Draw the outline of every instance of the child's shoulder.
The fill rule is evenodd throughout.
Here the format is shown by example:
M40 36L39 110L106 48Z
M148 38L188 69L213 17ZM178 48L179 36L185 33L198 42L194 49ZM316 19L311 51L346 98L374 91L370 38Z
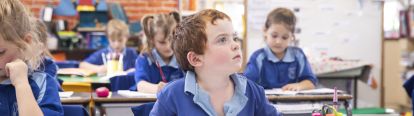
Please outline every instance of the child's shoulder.
M234 74L239 80L246 81L246 84L248 88L252 88L257 89L257 87L262 87L260 86L253 81L249 79L244 75L242 74L237 74L239 73L235 74Z
M286 48L293 52L297 54L297 53L304 54L303 50L301 48L293 46L288 46L290 47Z
M258 58L265 57L265 52L264 48L261 48L259 49L252 53L254 54L251 55L251 60L253 58L254 59Z
M185 78L180 78L182 79L177 79L170 82L161 90L160 95L161 96L167 98L175 97L179 97L183 95L184 95L184 88L185 82Z

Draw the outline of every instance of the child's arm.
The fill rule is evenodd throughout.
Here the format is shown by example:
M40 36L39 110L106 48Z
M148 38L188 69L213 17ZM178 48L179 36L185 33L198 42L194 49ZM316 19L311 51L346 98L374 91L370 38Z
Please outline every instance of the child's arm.
M151 71L149 71L150 68L148 60L147 61L146 57L140 56L136 61L135 70L136 68L135 75L135 81L137 84L137 91L141 92L150 93L156 93L164 87L165 83L161 82L157 84L154 84L147 81L152 80L149 78L154 78L156 77L151 77L147 74Z
M302 50L297 51L301 54L298 55L299 58L297 59L301 61L298 61L303 63L299 63L300 65L300 70L298 79L299 81L298 83L294 83L283 86L282 89L287 90L294 90L292 91L301 90L314 89L318 81L311 68L310 64L307 59L305 55Z
M79 68L90 70L98 73L106 73L106 69L107 69L105 65L96 65L86 62L81 62L79 66Z
M19 115L26 116L43 116L43 113L40 108L36 101L31 88L28 82L28 67L22 60L18 59L6 64L6 69L8 76L9 76L12 83L16 90L16 96L19 114Z
M167 83L161 82L157 84L153 84L143 80L141 82L140 80L137 84L137 91L147 93L154 93L154 94L159 92L166 84Z
M315 87L313 83L311 81L307 80L304 80L298 83L294 83L288 84L282 87L283 90L296 91L303 90L314 89Z

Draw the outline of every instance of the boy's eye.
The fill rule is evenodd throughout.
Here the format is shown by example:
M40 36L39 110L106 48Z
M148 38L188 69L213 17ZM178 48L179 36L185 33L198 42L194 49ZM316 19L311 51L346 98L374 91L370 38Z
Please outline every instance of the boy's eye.
M227 38L225 37L220 37L219 42L220 43L225 43L227 40Z
M278 38L278 35L272 35L272 38Z
M7 50L0 50L0 55L3 55L6 51Z
M287 36L283 36L282 39L285 40L289 39L289 37Z

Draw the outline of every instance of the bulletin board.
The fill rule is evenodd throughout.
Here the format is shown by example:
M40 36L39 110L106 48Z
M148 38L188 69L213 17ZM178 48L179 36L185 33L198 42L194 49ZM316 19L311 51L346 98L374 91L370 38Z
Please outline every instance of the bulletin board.
M297 16L297 27L298 31L295 35L298 42L298 46L305 50L305 53L309 53L313 56L319 56L323 53L328 56L336 56L347 59L356 59L368 62L374 66L372 73L376 80L380 80L381 59L382 45L382 3L377 0L246 0L247 30L246 36L247 46L247 59L255 51L261 48L265 45L263 37L263 29L267 14L272 10L278 7L285 7L295 11L295 15ZM375 103L379 102L379 98L377 99L370 99ZM379 97L379 90L377 90L377 94Z

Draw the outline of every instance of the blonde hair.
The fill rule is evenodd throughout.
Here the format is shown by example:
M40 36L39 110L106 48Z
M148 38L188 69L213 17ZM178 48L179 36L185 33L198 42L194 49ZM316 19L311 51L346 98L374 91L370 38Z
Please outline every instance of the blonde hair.
M23 61L25 61L31 70L36 70L40 65L42 61L45 57L42 53L44 52L40 50L43 46L39 40L39 36L33 31L36 25L32 25L34 21L29 14L27 10L19 0L0 0L0 30L2 31L0 34L0 38L12 43L16 45L19 49L19 55L21 55ZM31 39L28 42L24 39Z
M179 13L174 11L167 14L159 14L147 15L142 18L141 25L142 25L145 36L147 38L145 48L143 49L143 53L150 53L151 51L155 46L153 42L154 42L154 38L156 34L156 32L161 31L162 31L165 37L171 37L172 35L173 30L180 20L180 15ZM151 57L153 56L151 54L147 54Z
M42 42L44 47L43 48L43 53L45 56L52 57L52 55L48 49L47 46L47 44L48 40L47 42L48 37L46 24L41 20L37 18L32 17L34 18L33 19L36 23L34 33L35 31L35 33L38 37L40 42Z
M106 29L106 32L109 38L111 38L116 37L116 38L124 36L128 37L129 35L129 29L128 25L124 22L120 20L116 19L113 19L109 21Z

